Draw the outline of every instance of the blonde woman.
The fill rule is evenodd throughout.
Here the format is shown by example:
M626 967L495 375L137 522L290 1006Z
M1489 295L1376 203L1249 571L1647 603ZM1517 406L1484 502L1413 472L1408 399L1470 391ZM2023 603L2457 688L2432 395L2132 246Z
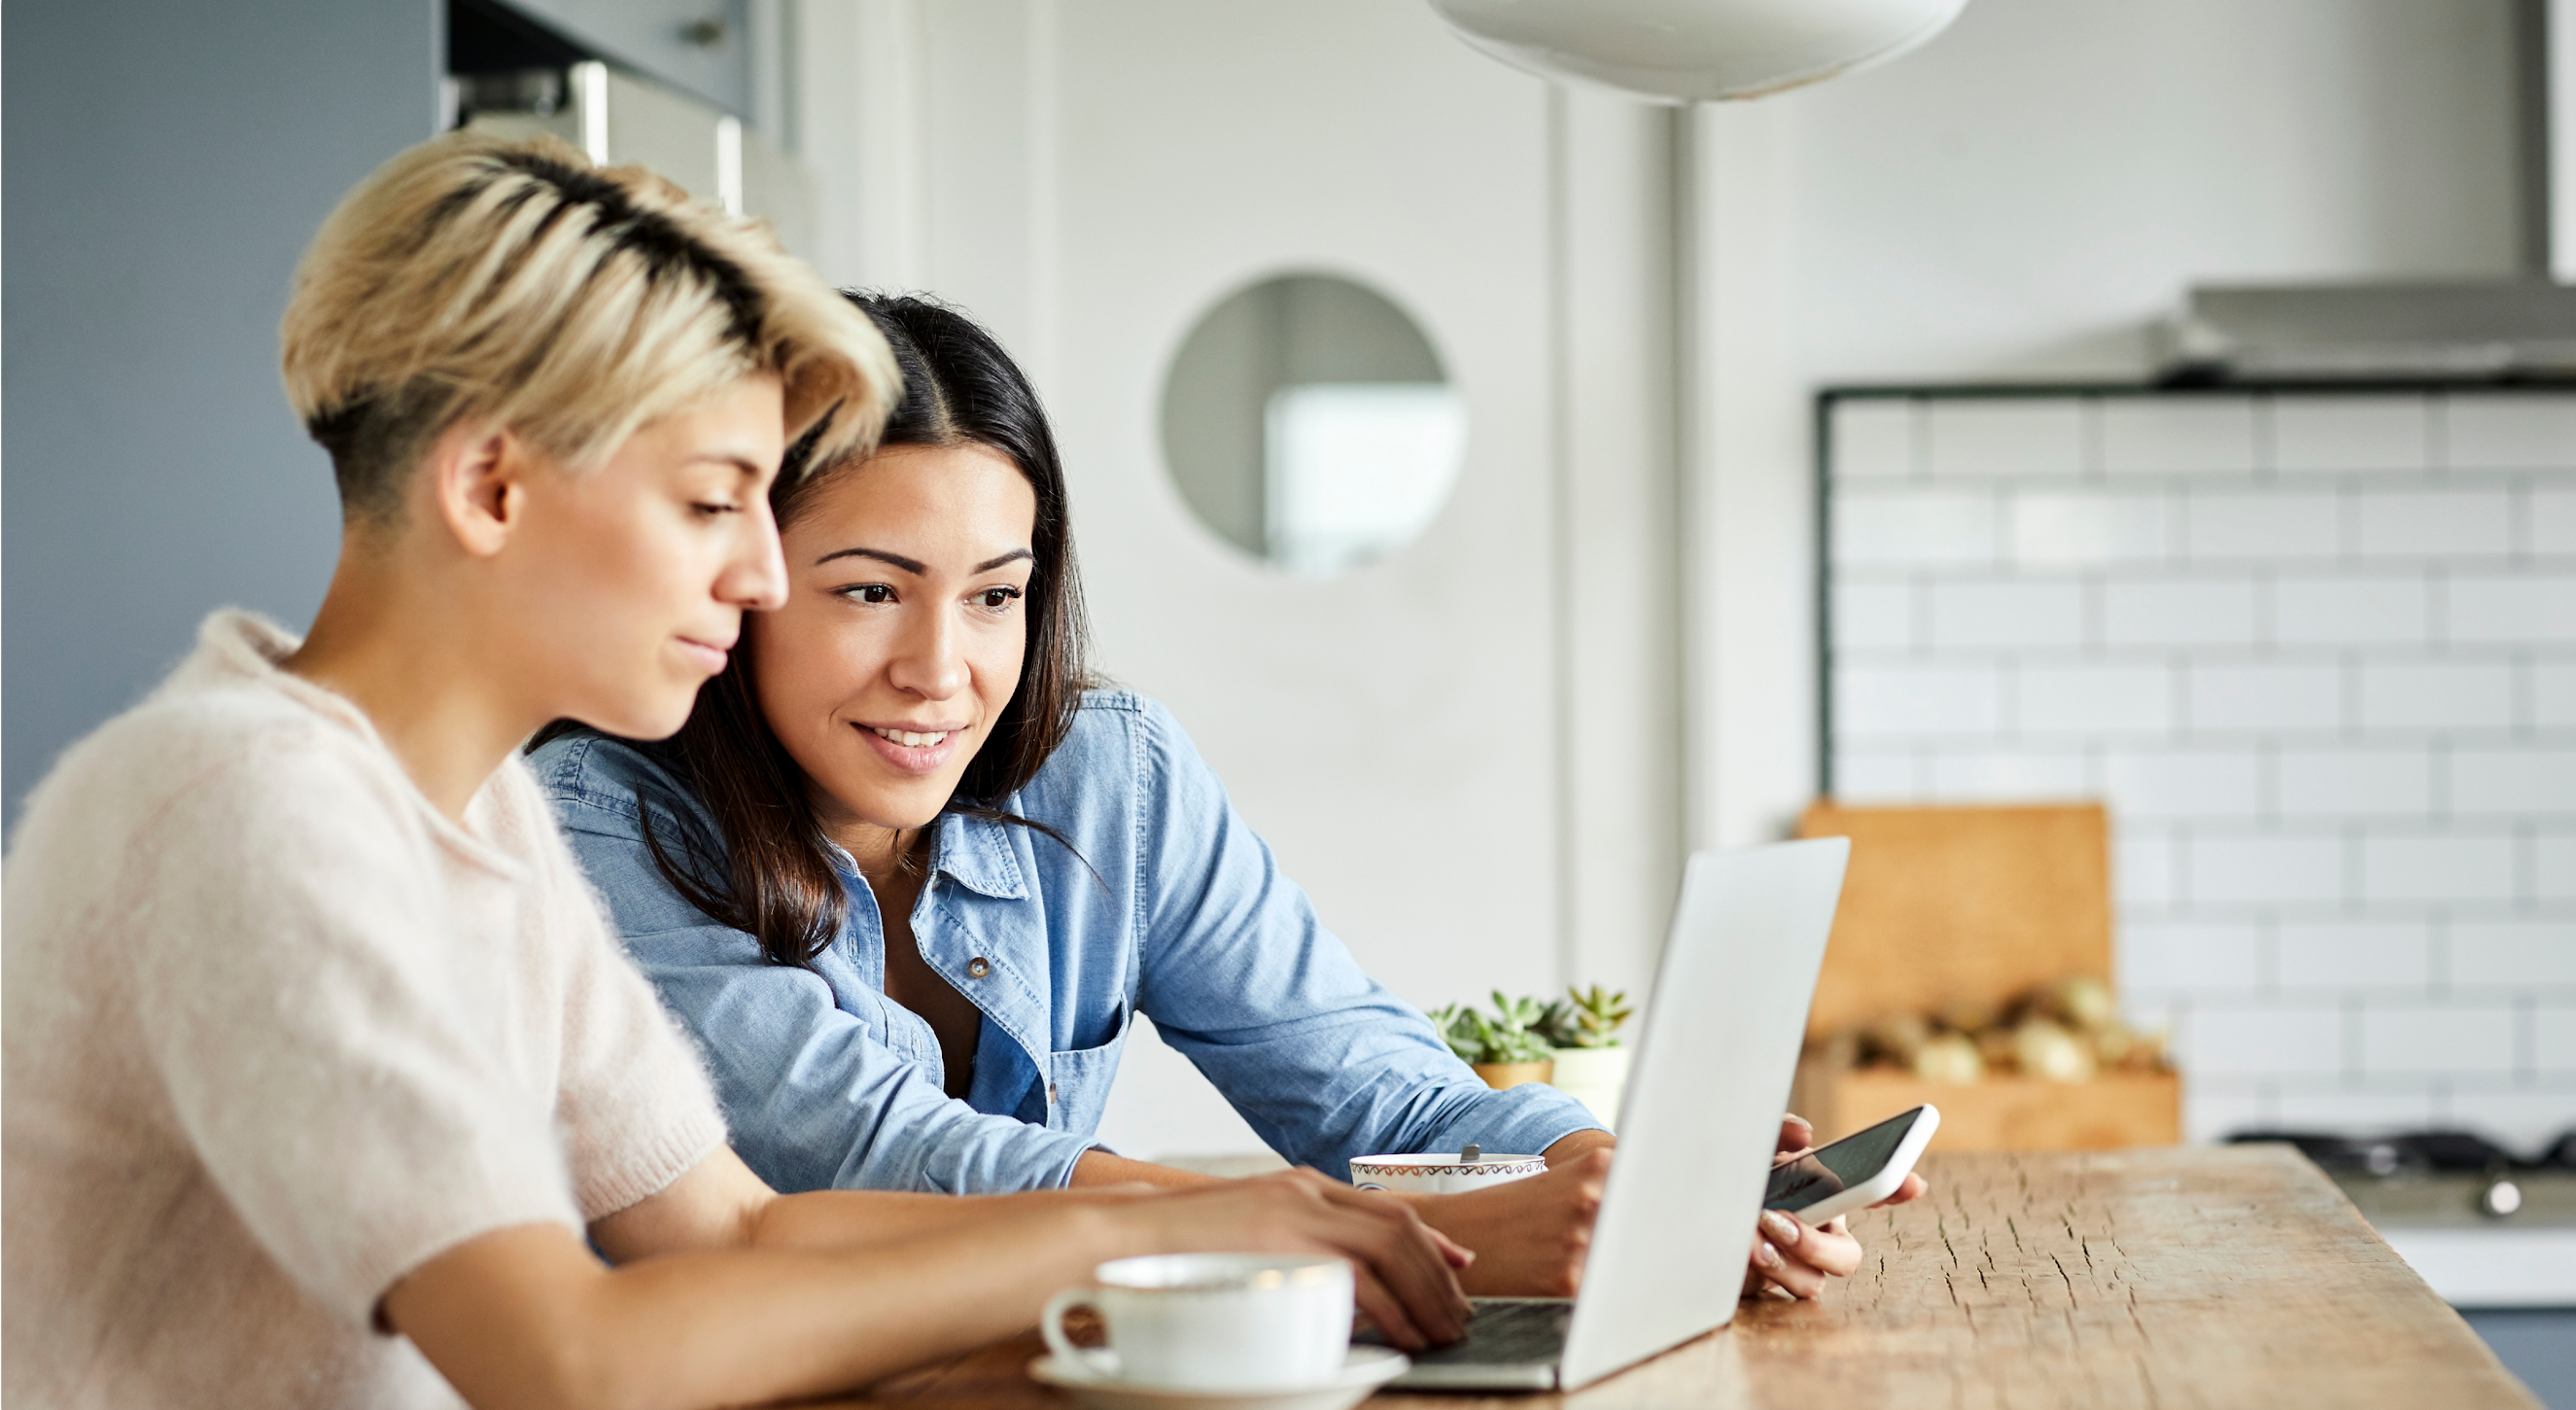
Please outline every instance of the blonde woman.
M1357 1264L1367 1310L1405 1344L1459 1331L1458 1252L1397 1206L1307 1175L1180 1195L1042 1195L967 1201L879 1194L775 1195L733 1155L699 1061L610 937L515 746L558 716L633 738L669 734L729 656L746 611L778 604L785 577L767 497L787 440L810 431L829 457L869 445L897 381L883 338L766 237L635 169L595 170L568 147L453 136L404 153L363 183L328 220L300 269L282 330L288 399L333 458L346 520L338 568L308 636L229 610L207 619L196 651L151 697L71 750L31 798L6 873L6 1398L27 1405L552 1405L691 1406L825 1392L1012 1331L1099 1258L1164 1249L1273 1248L1336 1251Z

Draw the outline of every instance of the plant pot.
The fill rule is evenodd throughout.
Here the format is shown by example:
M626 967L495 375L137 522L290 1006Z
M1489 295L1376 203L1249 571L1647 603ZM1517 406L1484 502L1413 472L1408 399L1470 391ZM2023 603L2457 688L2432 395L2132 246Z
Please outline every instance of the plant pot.
M1503 1090L1527 1083L1544 1083L1550 1080L1554 1067L1554 1062L1543 1060L1528 1062L1471 1064L1472 1069L1490 1088Z
M1630 1068L1633 1049L1613 1047L1585 1049L1579 1048L1559 1049L1555 1055L1550 1083L1583 1103L1605 1127L1617 1119L1620 1101Z

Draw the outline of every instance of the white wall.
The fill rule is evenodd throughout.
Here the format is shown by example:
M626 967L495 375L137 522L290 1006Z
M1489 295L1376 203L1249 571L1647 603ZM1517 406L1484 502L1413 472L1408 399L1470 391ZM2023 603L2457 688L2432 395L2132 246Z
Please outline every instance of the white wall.
M2503 275L2514 270L2521 224L2509 0L2171 0L2147 6L2103 0L1973 0L1952 31L1899 63L1789 97L1797 121L1800 362L1817 380L1912 379L1933 375L2134 375L2144 368L2138 330L2192 282Z
M2576 396L2561 392L2302 395L2210 391L2115 397L2066 395L1838 399L1833 433L1835 791L1860 804L2105 798L2114 816L2122 1000L2141 1023L2171 1031L2186 1078L2187 1128L2204 1139L2243 1129L2466 1126L2530 1151L2576 1122Z
M1742 842L1775 832L1805 800L1816 777L1812 392L1827 384L2143 378L2147 325L2194 283L2503 275L2515 271L2520 223L2509 5L2312 0L2134 6L2073 0L1975 0L1953 31L1890 67L1751 107L1701 113L1696 127L1705 422L1699 432L1701 541L1695 835ZM2224 815L2250 799L2199 757L2072 771L1965 739L1904 779L1857 755L1842 777L1859 797L1922 800L2108 793L2122 810L2123 976L2142 1012L2179 1028L2197 1135L2282 1119L2332 1125L2465 1121L2522 1142L2566 1122L2570 1088L2549 1044L2565 1023L2564 920L2530 897L2388 909L2374 863L2343 877L2328 919L2253 897L2232 912L2194 888L2191 847L2226 848ZM2022 642L2055 630L2039 597L1994 598L1986 627ZM1919 681L1875 698L1898 706L1899 731L1938 725ZM2085 455L2129 454L2117 415ZM2389 819L2304 822L2361 837ZM2256 462L2205 465L2213 482ZM2475 709L2470 689L2436 708ZM2401 423L2379 445L2415 444ZM1973 422L1981 403L1944 413Z
M1949 32L1888 66L1751 105L1702 109L1696 122L1701 320L1697 500L1706 555L1694 579L1693 838L1734 844L1777 834L1812 792L1815 770L1811 393L1819 385L2143 376L2146 326L2196 282L2504 275L2515 267L2519 223L2510 0L2166 0L1974 0Z
M809 0L798 129L824 184L820 265L834 279L942 291L984 317L1020 352L1063 419L1107 667L1179 707L1251 816L1369 964L1420 1003L1568 978L1644 979L1682 846L1776 836L1816 781L1812 390L1846 380L2138 374L2144 322L2198 279L2502 273L2516 255L2507 0L1976 1L1952 32L1886 68L1763 103L1667 118L1612 97L1551 91L1457 46L1415 0L1337 0L1287 10L1135 0ZM1422 314L1475 404L1477 444L1460 499L1414 553L1341 584L1291 585L1264 576L1193 525L1162 477L1150 427L1160 361L1198 310L1238 279L1300 261L1361 271ZM1239 1142L1210 1097L1142 1044L1113 1117L1142 1151Z
M1640 988L1666 922L1680 855L1672 382L1670 119L1624 98L1563 94L1467 50L1421 5L1372 0L1251 8L1174 0L861 0L805 6L804 146L825 184L819 262L837 280L931 290L965 305L1020 354L1049 400L1063 442L1101 668L1173 707L1251 820L1365 967L1418 1005L1589 981ZM1164 367L1198 316L1242 283L1286 269L1347 273L1384 292L1423 324L1470 408L1469 456L1453 498L1415 544L1329 582L1291 579L1254 562L1194 521L1164 473L1155 428ZM1175 1057L1135 1044L1103 1135L1141 1154L1239 1149L1253 1138Z

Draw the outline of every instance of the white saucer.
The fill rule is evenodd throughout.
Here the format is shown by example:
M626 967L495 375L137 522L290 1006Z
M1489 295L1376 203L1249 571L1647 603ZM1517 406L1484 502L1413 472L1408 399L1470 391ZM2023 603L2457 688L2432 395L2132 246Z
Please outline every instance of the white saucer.
M1348 1410L1409 1367L1409 1358L1389 1348L1355 1344L1349 1350L1342 1370L1324 1383L1289 1389L1235 1391L1179 1388L1126 1381L1048 1354L1031 1362L1028 1369L1034 1380L1069 1391L1077 1401L1095 1410Z

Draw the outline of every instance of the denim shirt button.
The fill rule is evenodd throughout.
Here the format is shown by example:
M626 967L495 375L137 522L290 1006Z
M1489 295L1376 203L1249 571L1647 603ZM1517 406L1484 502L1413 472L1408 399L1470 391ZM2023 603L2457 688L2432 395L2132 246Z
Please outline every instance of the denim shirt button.
M985 958L978 956L970 959L966 967L969 975L976 978L986 977L990 972L991 966Z
M1050 1083L1047 1088L1047 1098L1050 1105L1056 1104L1058 1100L1058 1089L1056 1083Z

